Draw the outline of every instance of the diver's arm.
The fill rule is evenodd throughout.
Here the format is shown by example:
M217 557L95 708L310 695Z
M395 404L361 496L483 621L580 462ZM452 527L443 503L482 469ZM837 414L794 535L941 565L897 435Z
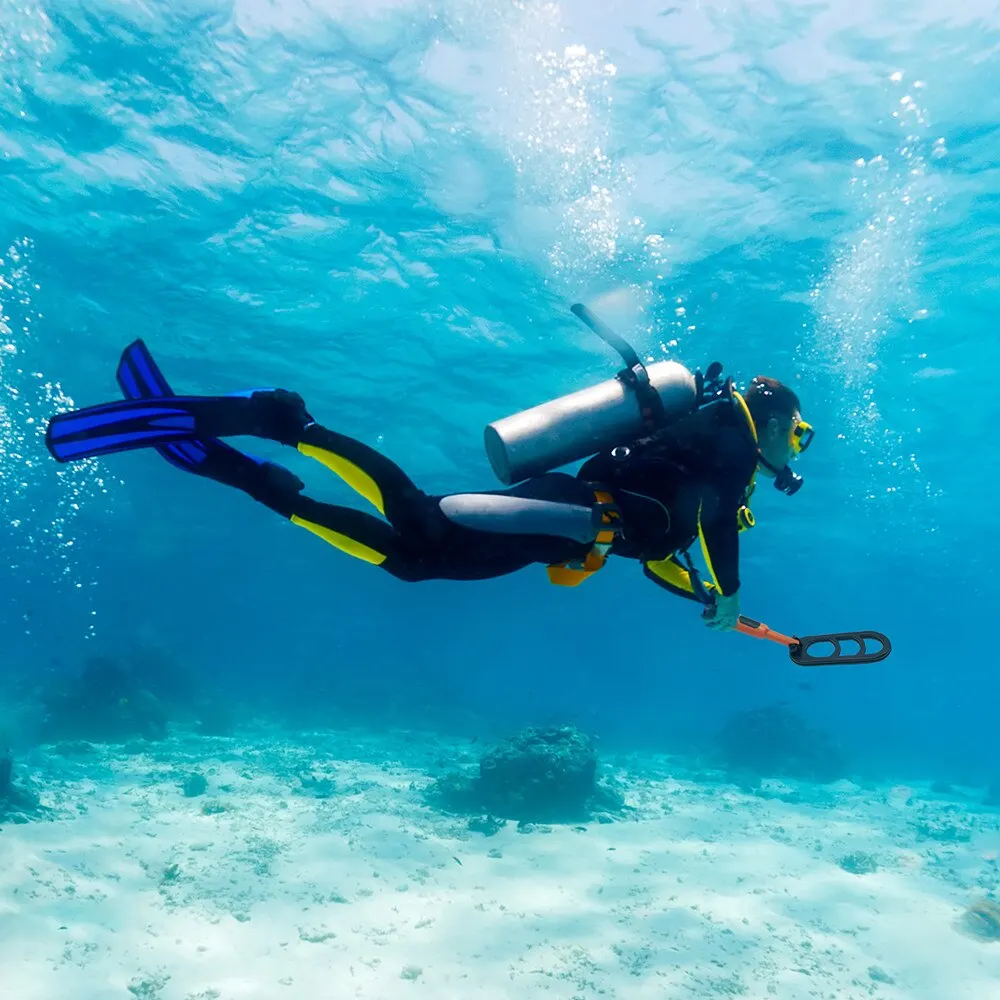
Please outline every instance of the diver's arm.
M720 504L717 515L706 521L704 504L699 519L699 534L704 558L717 592L724 596L731 596L740 589L739 557L738 505Z
M737 627L740 614L739 535L737 523L738 508L726 502L719 502L716 508L717 515L710 520L703 518L704 504L699 513L699 533L703 554L715 587L714 602L703 614L706 625L715 630L728 631Z
M724 449L712 474L703 482L699 498L698 527L703 556L718 593L723 596L733 596L740 589L739 562L739 512L744 500L744 492L753 474L756 462L744 449Z

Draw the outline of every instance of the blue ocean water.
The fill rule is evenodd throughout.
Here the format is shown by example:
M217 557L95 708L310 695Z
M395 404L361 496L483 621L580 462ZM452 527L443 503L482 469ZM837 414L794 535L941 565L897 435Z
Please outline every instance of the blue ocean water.
M993 84L1000 18L995 4L647 2L378 2L360 6L328 0L65 0L49 4L6 0L0 9L2 336L3 673L14 679L49 677L141 641L165 648L229 696L286 719L386 718L470 733L568 717L617 745L680 748L715 731L734 710L782 701L838 738L872 774L988 781L997 768L994 728L1000 685L993 662L997 397L994 392L999 91ZM619 360L568 312L583 300L648 357L704 368L718 358L741 385L761 371L793 384L818 435L797 466L807 483L794 499L758 489L755 529L742 538L743 612L791 634L874 628L891 636L893 656L879 665L801 671L775 645L704 629L696 608L651 586L635 564L618 559L576 591L550 587L542 567L490 582L405 584L335 551L232 491L179 473L149 452L60 467L44 451L43 428L54 411L115 399L114 369L124 344L142 335L177 389L196 394L277 385L300 391L317 420L382 449L430 493L497 488L481 442L487 422L614 375ZM358 498L323 468L281 452L318 497L353 504Z
M21 1000L248 1000L279 995L530 997L816 996L991 1000L1000 971L1000 773L995 732L1000 683L994 661L997 362L1000 8L995 3L691 0L602 4L592 0L0 0L0 543L7 572L0 596L0 996ZM118 398L115 370L122 348L142 336L178 392L212 394L273 385L301 392L317 421L381 449L431 494L498 488L482 443L488 422L614 376L621 360L570 313L582 301L651 360L723 364L741 387L760 372L792 384L817 437L795 466L806 482L793 498L758 485L754 529L741 536L742 612L788 634L879 629L894 647L882 663L801 669L775 644L706 629L695 605L668 595L620 558L575 590L551 586L541 565L495 581L406 583L334 549L233 490L180 472L149 451L59 466L43 439L53 414ZM554 766L497 805L461 783L533 761L521 727L552 725L583 762L588 807L570 815L537 793L580 776ZM295 469L315 497L362 508L364 501L320 465L272 442L233 441ZM582 733L595 741L601 788L589 771Z

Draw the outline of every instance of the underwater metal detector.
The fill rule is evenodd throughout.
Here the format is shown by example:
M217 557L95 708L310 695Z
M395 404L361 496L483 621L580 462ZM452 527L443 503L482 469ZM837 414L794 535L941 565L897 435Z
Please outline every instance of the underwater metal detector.
M802 636L787 636L772 629L768 626L744 615L739 615L736 631L755 638L770 640L787 647L792 662L803 667L876 663L888 657L891 651L890 639L882 633L870 630ZM715 599L701 579L687 550L681 554L687 566L694 593L705 606L702 617L709 617L715 608ZM809 651L815 646L832 645L832 652L818 655ZM841 643L857 644L857 652L844 652ZM879 648L869 650L866 645L866 639L879 644Z
M812 635L799 637L787 636L770 629L767 625L741 615L736 626L737 631L756 638L771 640L787 647L792 662L802 667L876 663L888 657L891 651L890 639L882 633L870 630ZM817 655L810 652L811 647L832 645L833 651L825 655ZM853 643L857 645L857 652L844 652L841 643ZM866 646L866 640L880 644L878 648L869 650Z

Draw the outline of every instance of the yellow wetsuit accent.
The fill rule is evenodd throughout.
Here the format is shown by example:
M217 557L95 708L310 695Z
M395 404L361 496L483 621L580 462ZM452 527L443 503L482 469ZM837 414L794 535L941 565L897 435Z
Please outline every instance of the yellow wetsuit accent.
M701 548L705 562L714 583L715 588L721 595L722 591L712 565L711 556L703 530L701 518L702 507L699 503L698 520L698 531ZM737 402L745 418L755 445L760 444L755 423L746 402L740 393L733 389L732 396ZM756 465L745 494L744 507L751 494L755 491ZM744 518L742 511L738 513L738 531ZM752 524L752 513L750 517ZM746 512L750 513L747 507Z
M651 573L672 587L693 594L694 590L690 577L690 573L672 555L660 560L647 561L645 565ZM714 589L714 585L710 583L705 585L709 590Z
M345 553L375 565L379 565L385 561L388 556L343 534L304 519L294 514L290 519L293 524L303 527Z
M737 401L742 410L754 440L755 444L759 444L758 436L756 426L745 400L739 392L733 389L732 394Z
M349 486L373 505L381 514L385 513L382 493L375 480L357 465L334 453L305 443L299 443L297 451L320 462L341 478Z
M748 406L740 393L733 389L732 394L738 403L746 420L755 445L759 445L759 440L756 426L751 414ZM755 484L757 469L756 465L748 487L746 493L747 503L755 488Z
M716 590L721 594L721 590L712 563L711 557L703 529L701 518L701 504L699 504L698 519L698 530L702 553L707 567L712 578Z

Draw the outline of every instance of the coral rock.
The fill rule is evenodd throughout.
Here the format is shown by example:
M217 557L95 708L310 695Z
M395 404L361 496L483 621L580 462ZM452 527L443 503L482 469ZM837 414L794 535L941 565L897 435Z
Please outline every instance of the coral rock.
M984 898L971 905L964 913L961 921L963 929L973 936L982 940L994 942L1000 941L1000 906L992 900Z
M597 756L590 738L572 726L526 729L487 752L480 761L478 777L454 773L444 775L428 790L432 802L447 811L486 813L493 817L529 822L571 823L590 818L597 812L605 814L621 811L625 801L619 792L597 781Z

